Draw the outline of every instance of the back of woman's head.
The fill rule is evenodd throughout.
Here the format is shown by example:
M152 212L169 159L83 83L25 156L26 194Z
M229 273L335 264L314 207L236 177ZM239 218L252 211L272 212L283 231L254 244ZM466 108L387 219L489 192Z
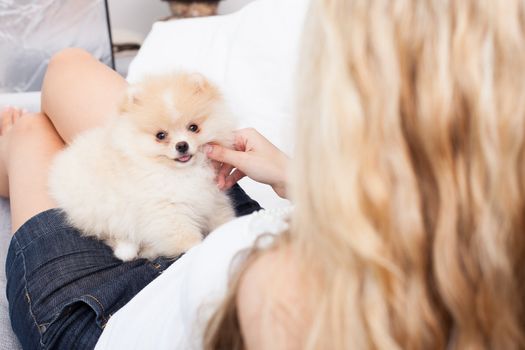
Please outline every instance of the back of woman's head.
M292 222L291 244L300 256L304 271L315 277L315 287L311 290L312 320L306 343L309 348L385 348L424 349L452 347L506 349L524 348L525 314L525 0L313 0L305 34L298 111L298 137L292 182L292 194L296 209Z

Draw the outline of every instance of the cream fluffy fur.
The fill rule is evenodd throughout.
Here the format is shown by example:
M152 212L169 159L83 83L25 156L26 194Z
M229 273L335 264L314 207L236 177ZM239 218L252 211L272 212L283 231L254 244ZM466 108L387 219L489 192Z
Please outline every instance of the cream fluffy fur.
M113 248L116 257L125 261L140 257L151 259L161 256L174 257L194 246L210 231L232 218L234 214L228 197L215 186L213 169L203 150L204 145L210 142L231 146L233 138L234 121L217 88L199 74L177 73L167 77L152 77L130 88L117 116L104 127L88 131L78 136L71 145L58 155L52 166L50 176L50 191L52 196L67 214L72 224L85 234L103 240ZM185 143L188 149L183 153L175 147Z

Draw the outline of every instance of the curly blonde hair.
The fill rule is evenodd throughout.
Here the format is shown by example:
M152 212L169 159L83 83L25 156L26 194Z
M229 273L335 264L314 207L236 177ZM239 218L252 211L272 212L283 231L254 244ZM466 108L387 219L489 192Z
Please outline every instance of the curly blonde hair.
M298 135L290 190L296 207L287 244L293 247L304 275L314 275L317 281L306 295L311 311L310 329L304 331L306 349L525 349L525 0L312 0L304 37L297 109ZM214 334L221 338L221 317L214 319ZM230 312L236 310L230 301Z

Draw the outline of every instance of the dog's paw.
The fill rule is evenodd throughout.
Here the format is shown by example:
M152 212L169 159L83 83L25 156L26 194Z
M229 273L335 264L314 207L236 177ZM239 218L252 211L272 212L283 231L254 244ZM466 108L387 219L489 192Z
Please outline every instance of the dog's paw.
M116 241L114 247L113 246L115 256L119 259L123 261L130 261L136 258L137 258L139 249L138 245L134 243L126 241Z
M139 255L140 258L144 258L149 260L153 260L161 256L170 258L174 258L185 252L202 241L202 234L197 230L182 233L178 231L169 236L157 239L155 242L151 242L147 245L143 245Z

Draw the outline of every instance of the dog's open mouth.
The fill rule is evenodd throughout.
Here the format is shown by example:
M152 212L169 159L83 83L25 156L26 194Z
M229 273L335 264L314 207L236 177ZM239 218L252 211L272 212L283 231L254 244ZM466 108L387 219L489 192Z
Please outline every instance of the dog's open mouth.
M193 155L185 155L175 159L175 161L183 163L185 163L191 160L192 156Z

